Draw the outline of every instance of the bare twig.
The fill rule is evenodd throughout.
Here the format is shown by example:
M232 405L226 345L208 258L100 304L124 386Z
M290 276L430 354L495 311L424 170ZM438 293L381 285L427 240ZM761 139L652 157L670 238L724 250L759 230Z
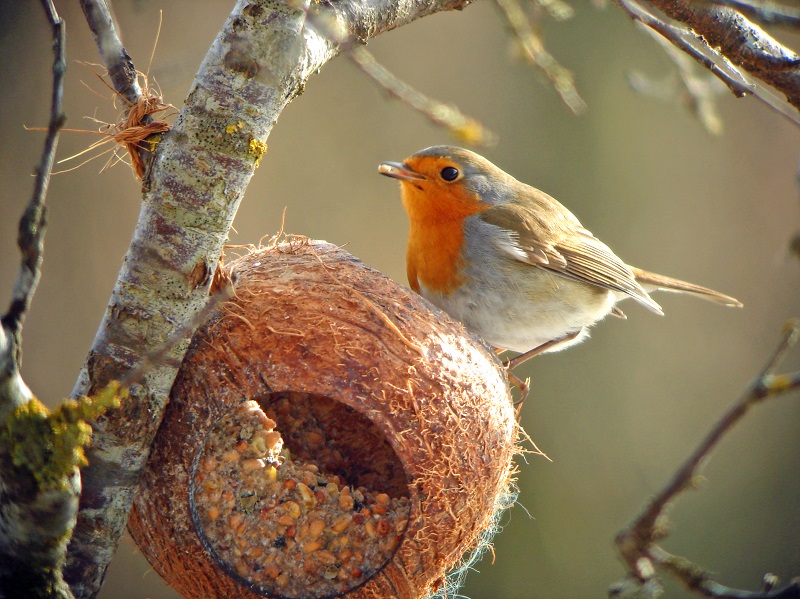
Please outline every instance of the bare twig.
M560 64L545 48L541 40L533 30L524 10L517 0L495 0L510 28L518 40L528 61L542 71L551 82L562 100L574 114L580 114L586 110L586 104L577 91L572 73Z
M310 7L306 10L307 25L349 57L368 77L391 96L400 100L428 118L435 124L446 128L456 139L472 145L485 146L493 145L497 139L496 135L476 120L463 114L456 106L443 103L429 97L396 76L378 62L372 54L364 46L362 41L348 34L330 15L321 14Z
M350 58L367 75L390 95L399 99L426 116L436 124L447 128L452 135L460 140L473 145L490 145L496 142L496 136L479 122L465 115L455 106L442 103L427 96L395 76L375 60L374 56L363 47L354 47L349 53Z
M151 151L147 144L141 143L148 136L168 130L170 126L163 121L153 122L152 114L159 112L170 106L161 102L161 98L151 92L147 84L147 77L149 73L143 74L137 71L117 33L111 13L105 0L79 0L86 19L92 32L104 66L116 92L126 102L125 116L119 126L121 135L125 136L123 141L117 142L125 147L130 156L135 175L140 179L144 178ZM138 79L142 74L146 89L143 91Z
M13 443L0 452L0 587L0 595L11 597L19 596L71 598L72 594L64 581L62 572L69 535L74 525L80 481L75 467L60 471L56 488L38 487L32 483L31 471L15 461ZM19 224L18 243L22 258L9 309L0 321L0 425L5 427L17 410L40 407L20 375L22 327L40 278L46 226L46 197L60 130L65 120L62 108L63 89L66 66L65 27L51 0L42 0L42 5L52 29L54 55L53 76L49 124L39 164L36 168L33 194Z
M729 59L727 54L712 48L714 44L701 33L696 30L678 26L654 15L643 7L637 0L615 0L619 6L633 18L662 35L674 45L691 56L729 87L732 93L738 97L753 94L773 109L796 124L800 124L800 113L768 89L754 81L754 77L772 85L779 82L771 75L762 73L761 77L756 73L745 73ZM800 106L800 78L796 83L788 77L787 84L775 87L785 93L792 104ZM761 31L765 56L773 53L768 50L778 43ZM652 4L662 4L661 0L647 0ZM736 54L732 47L727 47L728 53ZM730 23L730 27L735 27L736 23ZM749 49L750 53L758 51Z
M31 399L31 393L18 374L21 361L21 330L41 275L46 224L46 196L56 152L59 134L65 120L62 108L63 91L66 66L65 32L64 25L51 1L43 0L42 4L52 27L54 41L53 86L51 97L50 118L40 160L36 168L33 192L19 224L18 243L22 256L9 309L0 321L3 336L0 340L0 417L4 417L10 410Z
M709 0L716 4L734 9L746 16L766 25L774 25L794 27L800 26L800 9L782 5L774 2L757 0Z
M136 105L142 95L142 91L139 85L138 74L131 59L118 36L110 10L105 0L79 0L87 22L93 35L103 63L116 90L126 101L127 105L131 106Z
M36 168L33 194L19 224L18 243L22 256L22 261L13 292L11 306L2 320L3 326L13 333L17 333L21 330L24 319L39 281L44 247L44 237L46 226L46 209L45 202L60 131L65 120L62 108L64 77L66 69L65 38L64 24L56 12L52 2L44 1L44 6L53 29L55 60L53 67L53 88L51 98L50 119L39 164Z
M691 31L687 29L678 27L659 18L643 8L636 0L616 0L620 7L634 19L657 32L673 44L691 56L728 86L732 93L738 97L742 97L754 93L754 85L746 81L740 72L727 62L719 64L704 51L705 42Z
M800 318L786 324L782 339L777 348L748 390L721 418L661 491L650 502L636 520L618 534L615 540L618 552L628 568L630 577L643 585L654 579L656 566L666 569L688 588L708 597L749 599L770 598L800 597L800 582L794 582L780 589L772 589L762 592L754 592L731 589L713 581L710 574L684 558L672 555L659 546L658 542L666 536L665 529L666 512L673 501L684 491L691 488L703 464L717 444L744 416L752 407L765 399L800 389L800 371L787 374L776 374L776 370L788 351L795 345L800 337Z

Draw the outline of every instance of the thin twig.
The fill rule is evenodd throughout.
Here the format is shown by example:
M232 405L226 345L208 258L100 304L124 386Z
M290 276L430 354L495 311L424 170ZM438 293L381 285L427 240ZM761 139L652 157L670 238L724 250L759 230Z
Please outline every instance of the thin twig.
M46 197L58 142L59 132L65 121L62 105L66 64L64 23L58 15L52 2L47 0L41 1L53 30L55 59L53 65L53 87L51 97L50 119L40 160L35 172L34 190L19 224L18 243L22 256L22 260L13 291L11 304L8 311L2 318L2 324L14 337L18 336L40 278L46 227Z
M142 95L142 91L139 85L138 74L131 59L118 36L111 13L105 0L80 0L81 7L94 38L100 54L103 64L107 71L115 89L127 102L129 106L136 105Z
M532 28L530 22L518 0L495 0L512 31L519 41L528 61L542 71L551 82L562 100L573 113L580 114L586 110L586 104L577 91L572 73L564 67L545 49L543 44Z
M58 599L72 599L73 595L64 580L62 570L68 540L73 529L80 485L77 470L68 466L58 474L58 484L51 488L32 486L31 470L11 459L11 448L5 447L0 463L0 596L52 597ZM34 190L19 224L18 243L22 257L8 312L0 319L0 420L7 428L12 419L8 417L14 409L40 406L20 376L22 327L41 276L46 225L46 197L60 130L65 120L62 107L66 62L66 38L64 21L58 15L52 0L41 0L42 6L52 30L54 58L50 118L40 160L35 171Z
M156 112L155 105L163 105L161 99L146 90L144 96L139 81L139 74L117 33L111 13L105 0L79 0L86 19L92 32L104 66L117 94L124 99L127 106L124 130L145 132L146 136L168 130L169 126L161 121L157 131L152 128L153 119L151 115ZM124 144L131 157L133 168L137 178L142 179L145 175L145 166L151 153L150 149L144 144L136 141ZM146 85L150 64L147 72L143 77ZM162 25L159 21L159 33Z
M663 524L666 512L670 505L684 490L691 488L702 466L721 439L740 421L750 408L767 398L774 397L800 388L800 371L782 375L774 374L786 354L800 339L800 318L787 323L780 343L746 393L727 410L695 450L673 476L667 484L646 507L636 520L617 535L615 542L620 555L627 565L631 576L637 579L643 584L655 576L655 566L663 567L677 577L685 586L709 597L757 599L755 598L800 597L800 584L795 582L784 588L765 592L740 591L728 588L713 581L710 574L686 559L668 553L656 544L665 536Z
M757 591L751 591L729 587L714 581L709 573L689 561L674 555L657 546L653 546L652 553L659 565L678 579L682 581L687 588L703 596L718 599L796 599L800 598L800 581L793 580L783 586L777 586L777 580L774 585ZM766 574L765 580L774 576L770 574Z
M339 51L346 54L368 77L391 96L400 100L428 118L435 124L446 128L456 139L472 145L481 146L490 146L496 144L497 136L478 121L463 114L456 106L443 103L426 95L399 78L379 63L358 38L347 34L336 21L310 8L303 8L306 16L306 26L311 28L318 34L337 47Z
M348 55L357 66L375 82L392 96L397 98L423 114L436 124L447 128L454 137L469 144L487 146L496 142L496 135L487 129L476 120L463 114L456 106L442 103L429 97L398 78L376 61L373 55L363 47L353 47Z
M693 57L703 66L724 82L735 96L740 97L754 93L754 85L747 82L739 71L729 63L719 64L691 42L703 45L705 42L688 29L676 26L656 17L634 0L616 0L620 7L635 20L652 29L668 40L674 45Z
M745 73L720 53L711 48L703 37L692 30L657 17L643 7L635 0L615 0L619 6L635 20L640 22L663 36L673 44L691 56L729 87L732 93L738 97L752 94L797 125L800 125L800 113L772 92L754 81L751 76Z

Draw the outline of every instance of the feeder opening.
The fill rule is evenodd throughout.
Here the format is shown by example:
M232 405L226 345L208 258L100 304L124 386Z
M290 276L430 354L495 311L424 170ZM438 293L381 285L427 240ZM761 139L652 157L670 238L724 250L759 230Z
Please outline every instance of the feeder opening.
M330 398L299 392L278 392L242 402L221 417L211 429L194 460L189 492L192 521L205 548L226 572L253 591L267 597L317 599L340 596L364 584L387 564L399 545L408 524L410 505L406 473L386 438L370 420L349 407Z

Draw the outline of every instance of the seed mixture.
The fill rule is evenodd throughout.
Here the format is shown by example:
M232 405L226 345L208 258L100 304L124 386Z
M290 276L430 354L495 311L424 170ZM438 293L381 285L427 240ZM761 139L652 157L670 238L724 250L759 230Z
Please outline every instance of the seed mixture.
M401 466L378 431L356 427L353 417L364 418L329 399L283 392L264 400L264 412L256 401L245 401L221 419L207 439L195 464L192 489L196 522L201 536L227 570L246 580L251 588L265 595L314 599L340 595L364 583L387 563L399 544L408 522L410 504Z

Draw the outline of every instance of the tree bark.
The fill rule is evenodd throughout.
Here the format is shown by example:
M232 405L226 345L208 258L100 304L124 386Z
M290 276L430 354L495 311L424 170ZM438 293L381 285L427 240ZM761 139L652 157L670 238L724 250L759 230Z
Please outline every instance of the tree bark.
M172 130L160 140L144 183L143 203L136 230L98 333L72 395L90 394L141 365L144 360L190 322L207 301L210 282L241 198L266 148L266 140L282 109L302 91L308 78L336 54L342 44L361 43L378 34L437 11L463 8L469 0L384 0L322 3L309 10L309 3L297 4L239 0L204 60L184 106ZM83 484L78 521L70 544L66 577L76 597L92 597L98 592L128 518L132 500L179 365L187 347L189 330L186 337L134 384L121 408L101 418L94 426L94 444L88 455L89 466L83 470Z

